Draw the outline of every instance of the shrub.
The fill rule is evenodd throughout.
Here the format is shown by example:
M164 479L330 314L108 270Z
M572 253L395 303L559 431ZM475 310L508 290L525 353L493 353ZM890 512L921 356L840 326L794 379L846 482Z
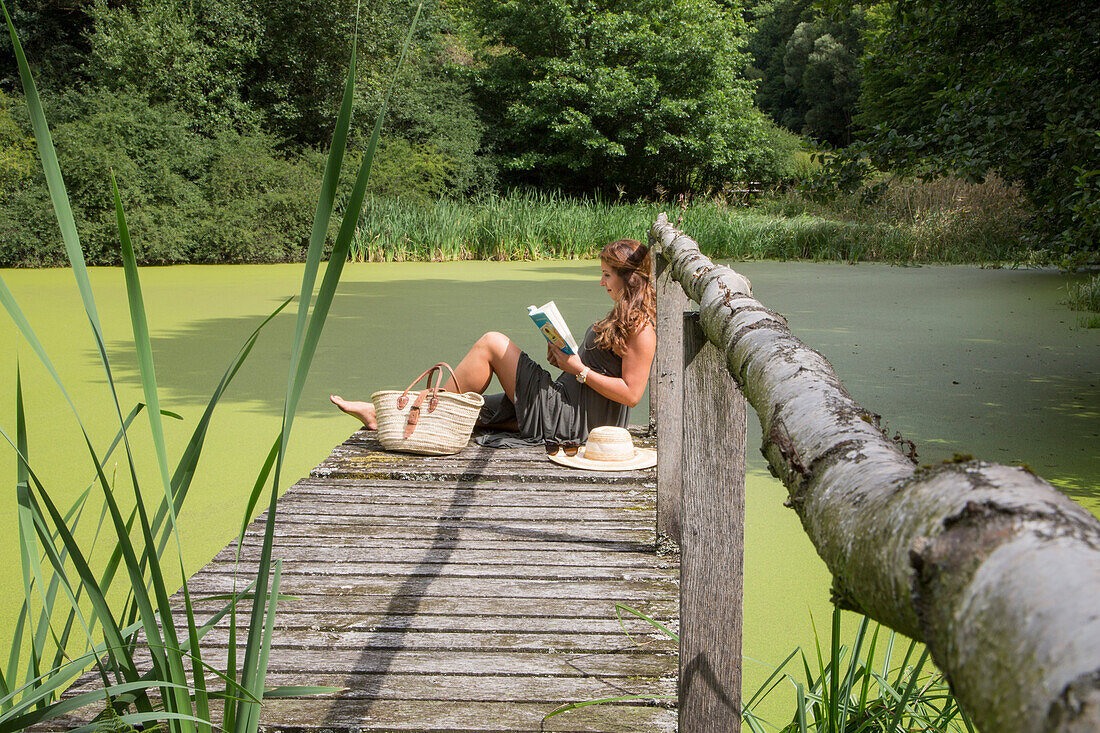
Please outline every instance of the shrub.
M806 149L806 143L804 139L762 116L758 127L759 137L750 150L745 166L748 180L770 183L777 183L801 181L808 179L816 167Z
M246 135L223 133L211 142L207 176L200 182L206 197L208 213L194 232L191 262L274 262L300 259L308 240L317 192L317 178L321 163L309 150L301 156L284 156L277 151L275 138L261 133Z
M53 135L85 253L89 264L118 264L117 229L108 176L114 170L127 211L138 260L144 264L168 264L180 262L268 262L298 259L310 230L320 163L317 153L283 154L272 136L259 132L224 132L213 138L196 133L190 116L167 105L152 105L119 93L101 90L70 92L53 99L47 110L57 122ZM19 142L3 146L10 133L0 139L0 177L14 182L0 204L0 265L64 265L66 259L40 170L20 177L22 162L3 165L8 159L19 160ZM15 128L22 132L26 121L13 117ZM0 116L0 137L6 129Z
M167 107L144 105L115 92L99 90L87 92L66 92L47 101L47 112L54 121L53 136L87 259L92 264L118 264L117 227L110 192L110 173L113 169L134 224L137 253L143 262L162 263L185 261L190 253L181 228L204 208L201 192L194 181L202 168L204 140L189 129L189 118ZM60 264L65 258L57 226L50 222L50 205L43 175L38 170L0 205L12 226L1 231L0 250L5 264Z
M1089 279L1079 283L1071 284L1068 288L1068 296L1064 303L1072 310L1086 312L1078 320L1079 325L1085 328L1100 328L1100 275L1094 275Z

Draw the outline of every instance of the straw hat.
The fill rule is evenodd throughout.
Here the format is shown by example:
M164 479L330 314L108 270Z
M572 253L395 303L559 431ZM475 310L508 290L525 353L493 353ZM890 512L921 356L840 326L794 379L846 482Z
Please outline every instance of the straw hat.
M588 470L611 471L621 471L636 470L656 466L657 456L654 450L635 447L628 431L623 428L612 426L601 426L593 429L589 434L587 442L580 448L575 456L566 456L563 450L547 457L552 461L561 465Z

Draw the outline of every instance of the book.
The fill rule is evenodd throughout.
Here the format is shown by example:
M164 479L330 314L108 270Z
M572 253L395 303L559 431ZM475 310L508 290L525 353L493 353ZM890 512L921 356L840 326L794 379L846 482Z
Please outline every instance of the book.
M528 306L528 313L548 342L556 346L568 355L574 355L579 353L579 348L569 329L553 301L550 302L537 309L534 305Z

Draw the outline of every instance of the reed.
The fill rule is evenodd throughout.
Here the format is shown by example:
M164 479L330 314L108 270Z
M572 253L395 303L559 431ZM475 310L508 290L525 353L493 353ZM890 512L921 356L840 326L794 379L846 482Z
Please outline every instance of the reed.
M742 722L754 733L776 730L782 733L908 733L913 730L928 733L977 733L972 724L951 693L942 674L928 663L930 653L914 641L908 640L899 665L894 666L895 648L901 637L891 630L885 635L880 663L876 666L876 654L883 628L862 615L850 647L843 641L841 627L842 612L834 605L830 635L825 646L814 625L814 665L801 647L795 648L742 705ZM789 682L794 692L794 713L788 723L776 725L763 719L757 711L761 703L784 682ZM673 695L623 695L564 704L547 714L544 720L587 706L644 700L660 705L677 697ZM642 612L617 602L614 610L626 636L637 645L623 624L623 613L638 617L676 643L680 639L675 632ZM804 677L789 673L786 669L797 656L801 659Z
M136 354L145 401L123 415L73 214L33 78L5 5L0 1L15 52L34 134L55 213L119 423L116 436L101 455L46 351L6 285L0 278L0 302L66 399L79 425L95 479L68 510L58 507L32 467L21 380L17 376L15 429L0 432L17 453L16 489L19 555L24 581L24 598L6 665L0 666L0 733L20 730L87 705L101 705L107 725L121 727L160 722L170 732L212 731L215 727L240 733L258 730L261 700L288 692L306 694L336 691L327 687L268 689L264 683L280 583L281 563L271 556L282 467L300 396L350 247L366 187L385 112L385 102L379 112L319 287L316 281L334 207L351 114L356 64L355 45L314 219L292 345L281 430L256 481L242 519L242 533L268 486L268 513L258 572L240 576L236 589L223 605L206 619L197 619L183 566L182 541L177 526L215 407L251 350L264 326L291 301L287 300L257 327L227 368L174 469L169 468L162 418L179 416L161 409L138 267L117 185L113 192ZM143 413L148 419L158 470L158 492L144 491L131 441L135 420ZM203 661L200 640L208 630L229 616L229 660L223 672ZM128 510L105 471L115 450L122 452L133 490L133 508ZM103 498L93 536L113 546L106 563L97 563L96 542L80 542L94 489ZM63 687L93 667L103 688L61 700ZM177 569L183 579L182 610L172 600L166 576ZM246 637L242 659L236 659L237 632ZM406 51L420 13L418 8L404 46ZM391 94L406 53L404 49L390 87ZM220 703L220 726L209 722ZM238 610L248 613L248 623L238 623ZM154 492L162 496L152 505L145 498ZM96 722L78 730L95 730Z
M1070 284L1067 289L1067 298L1062 302L1073 310L1083 312L1078 318L1078 325L1083 328L1100 328L1100 275L1094 274L1087 280L1077 283Z
M883 635L883 627L862 616L850 646L842 642L841 611L834 606L830 634L825 648L815 626L814 661L799 649L805 678L786 675L795 690L795 712L791 721L780 729L781 733L845 733L859 731L894 733L921 731L928 733L977 733L972 724L951 693L942 674L929 663L929 651L910 639L905 646L900 664L895 665L895 646L904 638L891 631ZM884 643L880 663L875 663L879 643ZM752 730L763 732L762 726L753 723Z
M719 196L695 199L684 207L667 201L618 202L596 198L579 199L543 192L518 192L463 201L442 199L429 203L371 196L365 203L350 255L355 261L456 260L470 259L501 260L594 258L606 243L625 236L641 239L660 211L677 211L707 256L737 259L792 259L910 263L980 263L1017 261L1026 254L1020 239L1025 215L1011 207L1012 195L990 193L989 186L947 190L946 184L912 184L890 188L881 203L862 205L845 199L823 206L792 192L770 194L751 207Z

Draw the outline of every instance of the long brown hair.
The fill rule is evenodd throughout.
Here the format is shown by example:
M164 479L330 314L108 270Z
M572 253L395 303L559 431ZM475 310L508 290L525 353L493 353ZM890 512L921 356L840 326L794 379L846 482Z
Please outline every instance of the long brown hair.
M624 286L621 297L606 317L594 325L596 347L607 349L621 355L625 350L627 340L644 328L646 324L655 324L655 293L650 281L651 259L648 247L633 239L622 239L610 243L600 252L600 260L622 278Z

